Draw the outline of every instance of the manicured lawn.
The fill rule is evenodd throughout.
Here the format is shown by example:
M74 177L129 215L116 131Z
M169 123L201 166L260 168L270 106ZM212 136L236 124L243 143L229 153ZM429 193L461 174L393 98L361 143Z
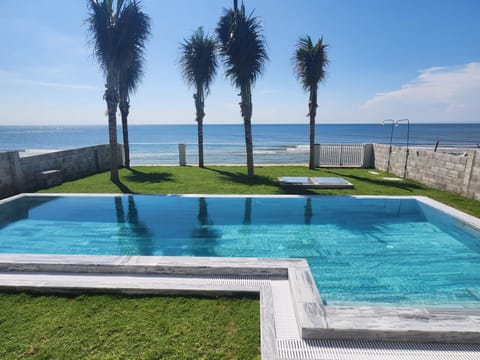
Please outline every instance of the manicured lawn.
M411 180L393 181L382 180L383 176L393 176L379 171L379 175L370 174L368 169L319 169L313 170L300 166L268 166L255 168L255 177L251 178L247 177L245 167L237 166L213 166L202 169L195 167L162 167L139 166L132 170L122 169L120 173L120 184L115 184L110 181L108 172L103 173L75 181L65 183L59 186L43 191L54 193L132 193L155 194L281 194L313 194L336 195L425 195L476 216L480 218L480 202L450 193L433 189ZM355 189L326 190L284 189L279 187L276 180L280 176L341 176L355 185Z
M260 359L259 301L251 298L218 298L214 299L185 297L122 296L116 295L47 296L0 293L0 359L7 359L221 359Z

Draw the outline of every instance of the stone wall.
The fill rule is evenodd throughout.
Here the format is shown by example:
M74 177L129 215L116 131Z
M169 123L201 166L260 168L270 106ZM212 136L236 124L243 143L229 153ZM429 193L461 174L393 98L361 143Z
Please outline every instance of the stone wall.
M363 168L373 166L378 169L386 171L401 177L406 177L420 182L432 187L448 191L478 200L480 200L480 150L468 150L465 156L416 148L410 149L406 168L405 169L406 147L393 146L389 165L389 145L375 144L371 146L364 147L364 161ZM20 157L17 151L0 153L0 199L22 192L31 192L40 189L109 170L109 145L100 145L90 147ZM119 144L119 165L123 166L123 147Z
M398 176L405 177L418 181L432 187L448 191L479 200L480 200L480 150L471 149L461 154L452 154L448 153L416 148L410 148L408 155L408 160L406 163L406 158L407 152L405 147L392 146L392 150L389 162L389 145L378 144L374 144L375 168L392 173Z
M0 198L2 198L22 192L32 192L39 189L60 184L65 181L69 181L109 170L110 158L109 145L100 145L75 149L52 152L28 156L19 156L19 152L15 151L0 153ZM118 161L120 166L124 164L123 157L123 146L119 145L119 154Z
M14 162L16 159L18 163L18 152L4 152L0 154L0 198L10 196L22 191L19 189L15 177L15 175L13 170L15 166Z

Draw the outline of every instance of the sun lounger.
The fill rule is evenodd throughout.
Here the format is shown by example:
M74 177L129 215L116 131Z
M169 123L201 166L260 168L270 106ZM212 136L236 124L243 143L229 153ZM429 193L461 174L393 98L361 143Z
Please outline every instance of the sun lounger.
M344 179L340 177L278 177L279 186L288 187L316 188L327 189L350 188L354 188L354 185Z

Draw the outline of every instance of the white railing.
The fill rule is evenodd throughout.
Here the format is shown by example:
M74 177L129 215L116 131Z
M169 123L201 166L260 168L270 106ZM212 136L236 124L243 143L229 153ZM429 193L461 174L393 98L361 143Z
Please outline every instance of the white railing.
M362 167L364 164L364 157L365 153L363 144L315 144L315 167Z

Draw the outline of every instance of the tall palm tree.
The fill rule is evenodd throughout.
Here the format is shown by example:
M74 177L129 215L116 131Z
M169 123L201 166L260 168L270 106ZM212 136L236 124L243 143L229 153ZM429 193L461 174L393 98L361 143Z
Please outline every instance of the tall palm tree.
M120 98L120 82L121 74L128 72L131 67L137 65L135 61L142 58L142 54L145 34L139 31L138 21L146 19L148 24L148 17L139 11L138 4L135 0L117 0L114 8L114 0L89 0L89 16L87 20L89 27L94 54L98 61L105 77L105 89L104 98L107 104L110 151L110 176L112 181L118 182L117 124L116 119L116 114ZM138 14L142 14L145 18L139 19Z
M265 63L268 59L266 48L266 43L262 31L262 27L259 19L252 14L246 15L243 3L239 9L236 0L234 0L234 9L226 9L219 21L216 30L217 35L219 42L220 54L223 59L223 63L226 69L226 76L230 78L234 86L240 90L240 98L241 96L240 108L244 123L248 176L254 176L253 150L251 126L252 108L252 104L251 87L263 71Z
M185 39L180 45L181 55L179 61L181 68L182 76L189 85L195 87L195 92L193 96L195 101L198 138L198 145L199 167L204 167L203 144L203 120L205 116L204 105L205 95L208 95L210 91L210 86L216 74L217 69L216 48L216 44L213 38L204 34L203 28L199 27L192 35L189 39Z
M130 94L135 91L143 75L144 50L146 41L150 35L150 19L146 14L141 11L137 2L133 0L125 9L124 15L121 19L124 23L128 31L129 36L124 39L128 57L128 66L120 70L119 77L119 108L121 113L125 163L125 168L130 168L130 153L128 131L128 118L130 106Z
M328 45L323 42L323 37L318 40L316 44L313 44L312 39L308 35L298 40L294 56L295 68L295 73L302 85L305 91L309 91L309 113L306 115L310 117L310 145L309 168L314 169L314 154L315 132L315 122L317 107L317 96L318 84L324 80L326 75L326 68L329 62L326 51Z

